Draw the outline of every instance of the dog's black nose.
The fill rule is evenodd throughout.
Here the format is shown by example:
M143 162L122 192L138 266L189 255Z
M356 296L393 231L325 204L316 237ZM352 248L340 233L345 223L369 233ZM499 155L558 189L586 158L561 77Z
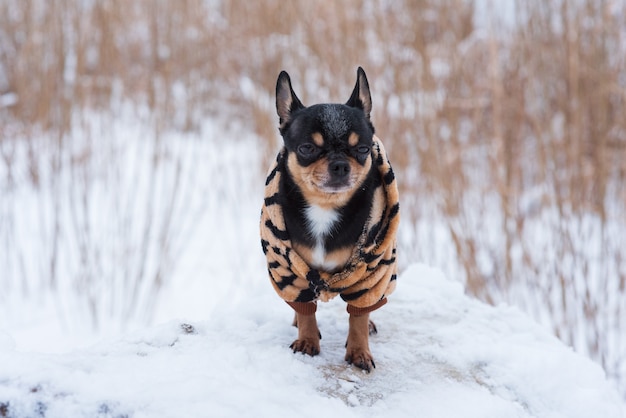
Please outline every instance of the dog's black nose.
M336 178L342 178L348 175L350 171L350 166L348 162L341 160L336 161L329 162L329 171L331 175Z

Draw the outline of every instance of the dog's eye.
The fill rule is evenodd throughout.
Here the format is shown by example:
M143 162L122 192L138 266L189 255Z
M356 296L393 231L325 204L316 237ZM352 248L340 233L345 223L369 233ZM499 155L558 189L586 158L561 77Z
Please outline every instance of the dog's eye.
M297 151L301 156L306 157L310 157L317 152L317 147L312 144L308 143L305 143L298 146Z
M365 145L360 145L362 146L358 146L356 150L359 154L368 154L370 151L370 147L369 147Z

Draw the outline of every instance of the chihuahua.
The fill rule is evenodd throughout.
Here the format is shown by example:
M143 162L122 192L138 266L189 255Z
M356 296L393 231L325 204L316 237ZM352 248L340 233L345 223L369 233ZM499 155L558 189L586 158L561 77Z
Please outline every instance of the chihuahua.
M381 142L374 134L375 130L370 118L372 105L369 86L365 72L359 66L354 91L345 104L317 104L305 107L293 90L289 75L283 71L278 77L276 89L276 106L279 119L279 129L284 145L268 175L261 224L261 242L268 261L268 270L275 290L296 311L294 323L298 328L298 337L290 346L293 351L314 355L320 352L320 334L315 315L318 300L326 301L337 295L347 302L347 310L350 314L345 360L368 372L376 366L369 348L369 335L377 330L369 318L369 313L385 304L386 298L395 288L396 272L396 235L399 219L398 193L394 174Z

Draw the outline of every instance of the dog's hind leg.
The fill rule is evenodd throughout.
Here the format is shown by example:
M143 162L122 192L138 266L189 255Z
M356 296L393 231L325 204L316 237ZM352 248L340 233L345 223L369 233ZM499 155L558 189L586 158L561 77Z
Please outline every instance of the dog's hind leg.
M369 320L368 326L369 336L377 334L378 332L377 328L375 324L372 320Z

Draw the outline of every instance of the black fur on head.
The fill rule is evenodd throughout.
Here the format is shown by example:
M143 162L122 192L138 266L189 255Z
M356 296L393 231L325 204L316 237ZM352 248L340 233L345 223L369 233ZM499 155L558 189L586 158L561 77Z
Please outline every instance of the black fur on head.
M286 71L281 71L277 80L276 91L276 107L279 118L279 127L280 133L284 136L289 124L294 118L295 114L300 110L307 109L302 103L293 90L290 78ZM371 131L374 133L374 128L371 122L370 116L372 104L368 80L362 66L357 69L357 78L355 86L349 99L344 105L350 108L361 110L363 113ZM333 105L324 104L318 106L325 106L325 115L322 124L328 122L327 126L332 131L332 125L338 126L336 122L340 120L332 114L342 113L339 109L343 106L333 104ZM328 106L335 107L334 113Z

